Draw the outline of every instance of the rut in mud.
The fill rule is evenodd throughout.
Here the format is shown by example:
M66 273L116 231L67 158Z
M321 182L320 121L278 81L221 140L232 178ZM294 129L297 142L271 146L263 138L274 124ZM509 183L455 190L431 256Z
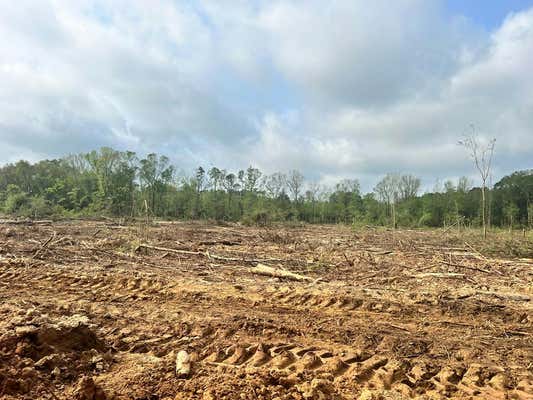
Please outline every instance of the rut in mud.
M368 230L357 233L345 227L321 226L264 229L201 224L163 223L150 227L122 226L107 222L64 222L0 227L0 398L11 399L408 399L470 398L491 399L530 399L533 392L532 260L487 258L453 235L436 232ZM310 278L302 281L258 275L251 269L258 262ZM190 357L191 371L183 376L175 376L176 356L182 350Z

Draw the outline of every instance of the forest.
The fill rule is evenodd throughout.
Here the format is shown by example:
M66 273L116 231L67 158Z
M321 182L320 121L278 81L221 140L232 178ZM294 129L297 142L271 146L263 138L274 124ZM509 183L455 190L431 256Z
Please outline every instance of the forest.
M328 188L313 182L307 182L299 171L279 172L267 175L252 166L235 172L215 167L207 168L199 167L189 176L178 174L168 157L151 153L142 159L131 151L119 151L105 147L98 150L57 159L40 161L33 164L23 160L0 167L0 212L6 215L32 218L55 217L78 217L102 215L130 218L146 216L169 219L205 219L221 221L240 221L244 223L263 225L279 221L298 221L310 223L335 223L408 227L480 226L482 212L481 189L464 176L456 182L448 181L436 185L431 192L421 193L421 180L412 174L387 174L370 193L362 193L358 179L345 179ZM533 222L533 170L515 172L504 177L487 190L486 214L489 225L508 228L532 228Z

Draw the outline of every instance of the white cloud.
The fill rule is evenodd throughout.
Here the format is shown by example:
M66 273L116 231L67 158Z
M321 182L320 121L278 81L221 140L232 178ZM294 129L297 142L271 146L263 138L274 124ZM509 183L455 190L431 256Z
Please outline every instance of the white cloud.
M22 0L4 5L0 18L0 37L4 38L0 61L0 159L8 163L18 156L33 159L89 150L104 145L143 152L158 151L168 155L186 169L201 163L236 169L254 163L266 171L301 168L307 177L330 181L336 177L361 177L367 190L379 176L389 171L413 172L432 182L435 178L470 174L471 167L465 153L455 144L468 125L474 122L482 136L497 137L496 171L499 175L530 166L533 146L533 10L510 15L495 32L483 33L460 16L448 18L440 1L411 0L389 1L285 1L223 2L203 0L197 2L151 1L50 0L38 2Z

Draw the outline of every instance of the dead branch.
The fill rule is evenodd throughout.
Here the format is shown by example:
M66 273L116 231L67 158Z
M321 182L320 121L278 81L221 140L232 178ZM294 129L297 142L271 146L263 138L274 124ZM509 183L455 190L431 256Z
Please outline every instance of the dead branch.
M243 257L229 257L218 255L211 253L207 250L205 252L197 251L184 250L174 249L163 247L154 246L145 244L140 244L135 248L134 252L138 252L139 250L143 248L170 253L180 254L197 255L204 256L212 260L219 260L233 262L257 263L272 262L283 262L287 260L272 258L262 258L264 259L246 258L243 254Z
M32 259L36 258L49 244L56 236L58 234L54 231L52 235L40 246L40 248L36 250L32 257Z
M431 273L427 272L429 273L422 273L410 276L416 278L425 278L429 277L442 278L464 278L466 274L458 273Z
M250 269L250 273L280 278L284 278L297 281L314 281L314 279L303 275L298 274L288 271L277 268L271 267L260 263L254 267Z
M134 252L138 252L142 248L172 253L179 254L200 255L205 255L204 253L197 251L184 250L174 249L162 247L155 246L144 244L140 244L135 248Z
M474 293L477 294L495 297L501 300L525 301L530 301L531 297L527 295L523 295L518 293L507 293L499 292L483 291L479 291L479 290Z
M438 262L443 264L460 268L463 268L482 272L490 274L492 273L496 273L500 275L501 275L501 272L496 270L490 271L482 268L460 264L453 263L443 260L438 260Z
M497 292L478 290L471 290L467 291L461 291L453 292L451 298L458 300L469 298L478 295L485 296L494 297L500 300L525 301L527 302L531 300L530 296L518 293L511 293Z
M219 245L232 246L239 245L242 243L238 241L223 240L217 241L219 240L209 240L207 241L202 241L197 244L202 245Z
M484 256L471 245L467 242L465 240L465 245L473 251L478 258L483 260L487 261L487 258Z
M376 254L377 255L385 255L392 254L393 252L393 251L381 249L382 248L378 248L372 247L374 248L368 248L364 249L368 252L371 252Z

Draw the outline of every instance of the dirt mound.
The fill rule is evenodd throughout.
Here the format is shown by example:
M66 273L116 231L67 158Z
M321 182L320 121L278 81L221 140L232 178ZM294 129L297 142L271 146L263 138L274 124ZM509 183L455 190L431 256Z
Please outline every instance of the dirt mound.
M0 337L0 387L3 391L2 395L23 395L30 396L34 393L53 392L55 386L60 386L75 380L81 375L92 371L105 369L111 360L111 353L106 351L106 346L97 336L87 317L80 315L73 315L53 319L44 314L37 314L33 311L26 313L23 317L19 316L14 317L8 325L8 329Z

